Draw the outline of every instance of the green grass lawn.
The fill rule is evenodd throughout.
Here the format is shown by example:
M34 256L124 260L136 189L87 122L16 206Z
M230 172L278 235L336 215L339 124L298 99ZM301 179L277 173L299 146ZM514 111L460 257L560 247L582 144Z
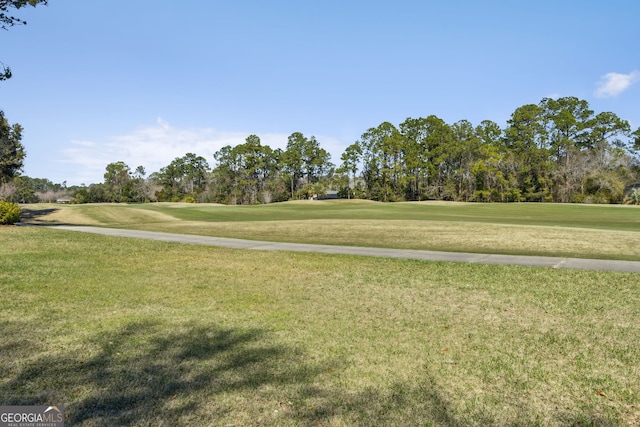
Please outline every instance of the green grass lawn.
M70 426L170 426L321 425L330 426L427 425L590 426L639 425L640 414L640 275L280 252L243 251L102 236L33 227L1 227L0 236L0 405L64 404Z
M476 204L430 202L424 203L384 203L339 200L293 202L254 206L195 205L183 204L97 205L33 205L25 206L26 222L82 224L259 240L340 245L468 252L633 260L640 260L640 208L628 206L593 206L561 204Z
M331 201L301 201L248 206L244 205L236 206L228 205L169 203L129 204L48 205L44 204L27 205L29 209L37 209L43 206L50 209L73 209L79 212L76 221L84 216L86 220L94 220L105 224L112 223L132 222L150 218L139 211L157 213L185 221L219 222L275 221L298 220L409 220L488 223L493 224L530 225L629 231L640 231L640 207L617 205L595 205L536 203L521 203L503 204L430 202L382 203L360 200L335 200ZM123 209L132 213L121 213Z

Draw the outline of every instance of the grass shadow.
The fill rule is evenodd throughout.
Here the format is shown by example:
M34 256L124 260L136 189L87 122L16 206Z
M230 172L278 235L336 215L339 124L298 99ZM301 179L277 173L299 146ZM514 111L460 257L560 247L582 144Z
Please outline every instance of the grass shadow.
M240 392L252 393L264 386L277 387L304 381L318 373L311 366L300 364L290 366L285 372L278 368L281 361L299 359L297 350L272 344L262 330L221 329L213 327L195 326L166 331L160 324L144 322L130 324L118 331L101 334L95 337L88 347L98 348L98 352L87 358L76 352L45 354L22 364L19 369L5 371L0 386L0 405L41 405L54 401L65 406L68 425L114 426L161 425L187 425L195 416L198 421L194 425L215 425L216 421L234 412L233 402L219 397ZM17 337L7 340L3 356L9 356L13 347L23 342Z
M448 396L446 385L439 384L432 378L425 378L417 384L396 382L383 389L368 389L358 393L335 393L327 394L318 389L308 388L302 392L302 396L316 400L320 404L291 413L291 419L295 420L295 425L346 425L359 427L370 426L400 426L404 425L449 427L472 426L535 427L558 426L587 427L611 427L629 425L614 416L587 410L581 411L559 410L546 414L536 413L534 408L524 404L518 413L506 417L495 407L482 407L461 411L460 404Z
M57 224L58 222L54 220L47 220L46 217L59 211L59 208L47 208L39 209L27 208L21 207L21 222L28 224L37 224L41 225L48 224Z
M94 334L87 339L83 348L69 348L63 351L51 351L45 341L32 343L25 339L22 326L5 323L0 351L3 361L18 357L24 361L0 369L0 405L65 405L66 426L125 426L250 425L298 426L341 425L357 426L390 425L463 426L471 425L522 426L560 425L605 427L621 425L619 420L600 414L560 412L539 419L533 407L523 406L515 417L505 419L492 407L461 411L460 404L451 398L446 385L435 377L417 377L409 382L397 382L376 388L348 390L333 373L327 373L326 361L309 361L302 350L278 344L269 333L260 329L222 328L203 324L170 326L155 321L136 321L112 330ZM345 365L339 361L332 361L331 366Z

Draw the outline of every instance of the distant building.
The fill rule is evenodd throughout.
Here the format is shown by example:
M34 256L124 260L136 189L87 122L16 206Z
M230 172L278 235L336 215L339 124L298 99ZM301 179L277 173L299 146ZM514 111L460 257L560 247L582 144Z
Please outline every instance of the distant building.
M56 203L61 204L69 204L71 202L71 198L69 197L63 197L56 199Z
M317 195L315 199L318 200L323 200L338 199L338 191L332 190L327 190L325 195Z

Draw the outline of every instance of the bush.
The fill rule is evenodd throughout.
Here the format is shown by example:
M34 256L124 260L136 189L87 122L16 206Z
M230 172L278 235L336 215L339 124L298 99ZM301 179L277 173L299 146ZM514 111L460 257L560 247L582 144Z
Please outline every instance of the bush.
M624 198L624 204L640 205L640 188L634 188L632 191L627 194Z
M13 224L20 221L20 216L21 214L20 207L16 204L4 201L0 201L0 224L4 225L9 224Z

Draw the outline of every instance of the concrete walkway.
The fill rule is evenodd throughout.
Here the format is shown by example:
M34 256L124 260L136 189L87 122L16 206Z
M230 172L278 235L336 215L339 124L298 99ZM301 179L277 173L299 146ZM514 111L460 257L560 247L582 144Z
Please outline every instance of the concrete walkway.
M342 254L366 256L456 262L465 262L485 264L511 265L537 267L607 271L640 273L640 261L601 260L554 257L466 253L402 249L395 249L360 247L271 242L168 233L83 226L49 226L52 228L120 237L144 239L240 249L289 251L302 252L313 252L331 254Z

